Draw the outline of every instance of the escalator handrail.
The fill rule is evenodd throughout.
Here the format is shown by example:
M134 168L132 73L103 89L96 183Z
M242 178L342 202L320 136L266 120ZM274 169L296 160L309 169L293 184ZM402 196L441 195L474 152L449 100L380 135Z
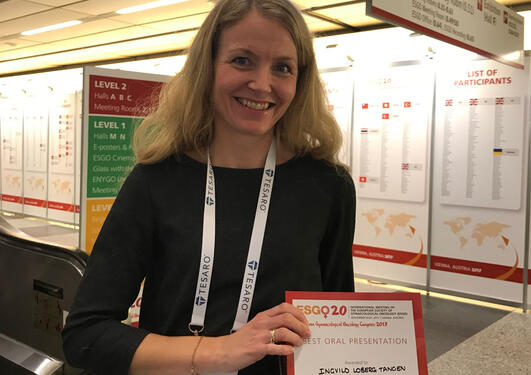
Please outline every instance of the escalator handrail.
M88 258L88 254L76 247L61 244L36 238L24 232L11 224L4 218L0 215L0 243L5 243L26 250L41 253L68 261L73 264L81 275L84 273Z

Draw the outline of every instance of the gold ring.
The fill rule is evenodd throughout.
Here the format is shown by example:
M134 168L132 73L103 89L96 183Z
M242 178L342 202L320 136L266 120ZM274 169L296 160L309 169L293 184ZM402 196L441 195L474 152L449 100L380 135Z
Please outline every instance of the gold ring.
M275 344L276 344L275 335L275 329L271 329L273 330L270 330L270 343Z

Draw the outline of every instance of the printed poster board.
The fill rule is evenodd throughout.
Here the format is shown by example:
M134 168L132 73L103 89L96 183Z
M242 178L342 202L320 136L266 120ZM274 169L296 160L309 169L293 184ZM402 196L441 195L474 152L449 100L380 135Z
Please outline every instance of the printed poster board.
M433 287L518 302L522 301L522 285L525 251L528 157L529 128L525 120L528 103L528 71L521 70L490 60L470 62L464 66L439 71L437 78L436 117L435 128L432 227L431 283Z
M75 143L76 125L81 125L76 120L76 115L77 111L76 106L78 102L75 93L66 93L55 96L50 103L49 121L48 180L49 178L48 199L48 219L57 220L70 223L74 223L76 210L75 199L75 178L76 174L75 167L76 152L80 150L75 148Z
M29 99L24 105L24 122L23 126L24 150L23 155L24 161L23 212L25 214L45 218L47 209L48 181L47 169L48 151L48 107L42 103L42 100L34 99Z
M23 113L21 108L14 102L6 100L3 105L0 115L1 149L1 174L2 180L1 184L2 200L2 209L11 212L22 213L23 195L22 197L23 187L22 173L23 165L23 155L22 151L23 147Z
M125 179L135 164L135 158L132 148L133 132L143 119L143 115L148 112L152 102L152 98L156 97L163 84L170 77L139 73L87 67L84 69L83 114L83 150L82 196L80 236L80 248L90 253L105 219Z
M357 199L356 228L353 249L356 274L411 283L425 286L428 232L428 213L429 209L428 188L430 160L429 156L434 76L430 68L419 64L395 66L379 67L373 71L357 71L355 81L353 119L353 178L356 185Z

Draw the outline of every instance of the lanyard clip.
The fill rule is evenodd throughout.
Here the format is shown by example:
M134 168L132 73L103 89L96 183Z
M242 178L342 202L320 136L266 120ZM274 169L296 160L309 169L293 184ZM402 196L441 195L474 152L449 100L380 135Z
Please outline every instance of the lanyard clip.
M190 332L195 336L200 336L198 335L204 331L204 326L194 325L193 326L190 322L188 325L188 327ZM196 328L198 329L193 329Z

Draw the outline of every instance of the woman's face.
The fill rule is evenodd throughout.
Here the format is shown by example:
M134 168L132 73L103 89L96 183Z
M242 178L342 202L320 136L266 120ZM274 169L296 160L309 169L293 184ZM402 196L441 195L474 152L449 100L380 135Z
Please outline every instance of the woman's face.
M266 18L253 10L241 20L222 31L214 64L214 75L213 96L215 113L214 122L216 136L223 132L230 136L235 136L239 134L258 136L270 136L276 123L285 113L295 95L296 89L298 60L295 46L287 29L277 21Z

